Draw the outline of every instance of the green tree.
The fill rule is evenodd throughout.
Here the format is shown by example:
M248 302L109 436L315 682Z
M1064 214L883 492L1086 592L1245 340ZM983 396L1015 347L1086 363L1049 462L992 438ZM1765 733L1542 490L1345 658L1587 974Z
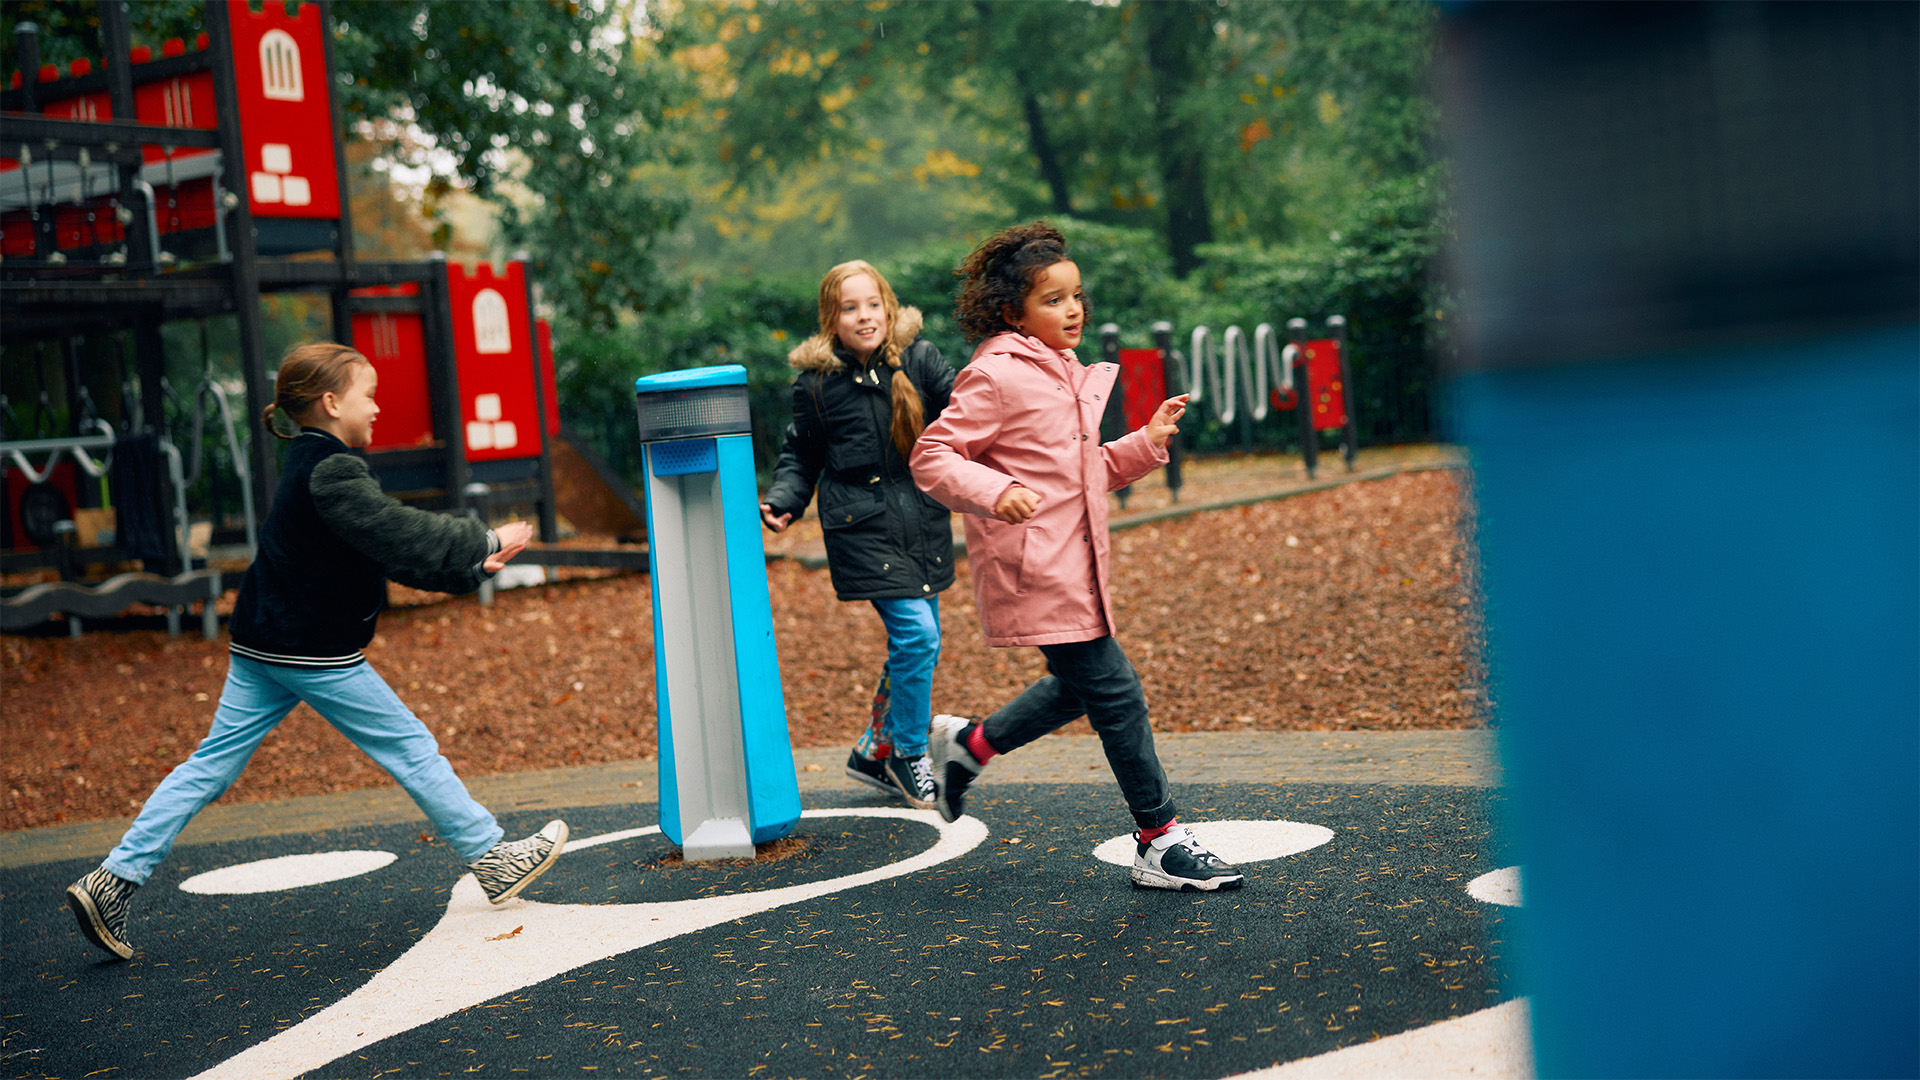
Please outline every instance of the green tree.
M562 313L570 330L602 332L627 312L656 307L674 295L652 258L659 237L674 226L683 211L680 199L646 182L646 168L664 149L663 117L678 91L674 70L628 33L626 7L529 0L481 4L447 4L421 0L340 0L334 7L337 59L350 115L397 118L426 132L434 145L416 164L436 164L501 206L506 244L530 251L547 299Z

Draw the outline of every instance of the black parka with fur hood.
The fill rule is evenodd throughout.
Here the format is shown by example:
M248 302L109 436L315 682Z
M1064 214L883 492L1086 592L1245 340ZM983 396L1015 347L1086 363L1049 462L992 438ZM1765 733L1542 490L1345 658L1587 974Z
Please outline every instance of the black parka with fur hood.
M845 601L929 597L946 589L954 582L954 553L949 510L919 491L892 440L891 370L882 347L862 366L834 339L815 334L789 353L789 364L798 372L792 390L792 417L766 503L773 515L792 513L797 521L817 491L831 578L838 598ZM921 395L924 422L931 423L947 405L955 375L936 347L918 336L923 322L919 309L904 306L899 309L889 338L901 346L902 369Z

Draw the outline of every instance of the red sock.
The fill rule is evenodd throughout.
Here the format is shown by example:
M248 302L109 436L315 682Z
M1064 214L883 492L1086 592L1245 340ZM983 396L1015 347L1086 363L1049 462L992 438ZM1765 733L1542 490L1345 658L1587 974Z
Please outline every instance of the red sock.
M969 729L963 739L966 747L978 762L983 765L998 752L985 739L983 726L976 724Z
M1160 826L1152 828L1142 828L1139 832L1139 842L1148 843L1176 827L1178 823L1177 818L1171 820Z

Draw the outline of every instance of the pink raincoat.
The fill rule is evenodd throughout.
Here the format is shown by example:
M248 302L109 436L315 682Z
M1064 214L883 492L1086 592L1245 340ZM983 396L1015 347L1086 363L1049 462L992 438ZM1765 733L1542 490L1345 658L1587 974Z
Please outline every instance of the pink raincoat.
M977 603L988 645L999 647L1089 641L1112 633L1115 623L1108 587L1107 492L1134 482L1167 460L1166 449L1154 447L1142 429L1108 444L1100 444L1100 422L1119 371L1117 365L1101 362L1084 368L1071 352L1060 352L1032 337L1008 332L981 341L970 363L957 374L948 406L917 440L909 461L917 486L950 509L963 513ZM993 516L994 505L1014 482L1042 497L1037 513L1023 524L1008 524Z

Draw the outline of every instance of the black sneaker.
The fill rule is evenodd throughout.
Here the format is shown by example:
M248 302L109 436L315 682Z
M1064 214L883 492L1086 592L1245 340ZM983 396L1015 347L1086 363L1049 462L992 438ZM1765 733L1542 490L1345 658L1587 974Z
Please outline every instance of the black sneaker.
M501 842L469 867L491 903L497 905L515 896L551 867L563 850L569 835L568 825L556 818L532 836L519 840Z
M844 771L848 777L876 788L891 796L902 794L888 773L887 765L890 758L871 757L864 753L860 746L856 746L851 752Z
M67 901L79 924L80 930L93 944L123 959L130 959L133 953L131 946L125 942L125 930L132 896L138 885L114 875L102 866L84 876L66 890Z
M984 768L967 748L964 737L974 725L965 718L944 714L933 716L930 727L930 749L935 790L934 807L946 822L953 822L963 815L965 791Z
M1165 889L1177 891L1210 891L1239 888L1244 882L1243 875L1204 847L1185 826L1177 825L1150 842L1137 842L1136 856L1130 871L1131 880L1136 887Z
M905 803L915 809L932 809L935 804L935 789L932 764L927 754L907 756L896 753L883 762L889 779L896 787L896 792Z

